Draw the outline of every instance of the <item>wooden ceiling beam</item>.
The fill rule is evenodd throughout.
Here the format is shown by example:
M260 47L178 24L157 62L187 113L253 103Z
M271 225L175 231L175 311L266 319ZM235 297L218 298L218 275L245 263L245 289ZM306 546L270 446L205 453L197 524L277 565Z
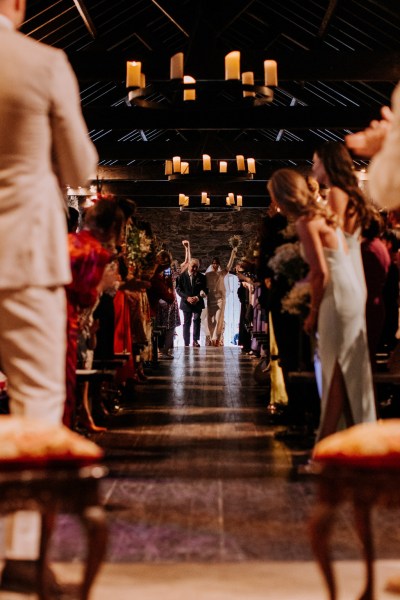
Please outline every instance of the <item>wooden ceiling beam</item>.
M97 35L96 29L93 22L85 3L84 0L74 0L75 5L88 31L92 38L95 39Z
M214 130L269 129L304 130L316 128L335 129L363 129L373 118L379 118L379 106L375 107L339 108L329 106L307 107L297 105L289 107L265 106L254 109L221 110L160 110L152 110L122 105L118 107L98 108L90 106L84 107L84 114L89 130L121 130L129 132L136 129L181 130Z
M249 157L253 157L257 160L283 160L287 159L296 160L305 160L312 157L315 145L309 143L295 142L233 142L228 144L224 141L208 143L203 141L194 143L188 142L150 142L146 143L138 142L122 142L112 143L99 141L96 145L98 153L102 160L165 160L170 159L174 156L179 156L184 160L195 161L200 160L203 153L209 154L213 158L232 160L239 154Z

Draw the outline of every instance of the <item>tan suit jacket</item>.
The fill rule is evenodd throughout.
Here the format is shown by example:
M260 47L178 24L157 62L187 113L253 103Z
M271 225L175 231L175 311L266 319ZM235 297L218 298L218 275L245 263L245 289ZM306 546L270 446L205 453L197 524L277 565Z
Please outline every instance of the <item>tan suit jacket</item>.
M69 185L73 187L86 184L88 179L96 175L97 153L90 139L82 116L77 81L63 51L35 41L16 31L10 31L0 23L0 289L6 290L34 286L55 286L64 284L70 280L70 271L67 241L65 204L60 186Z

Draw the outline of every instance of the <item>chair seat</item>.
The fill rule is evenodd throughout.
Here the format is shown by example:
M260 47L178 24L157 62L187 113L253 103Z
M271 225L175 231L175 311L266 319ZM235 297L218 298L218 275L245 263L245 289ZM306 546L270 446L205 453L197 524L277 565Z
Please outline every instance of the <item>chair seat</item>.
M400 419L389 419L370 423L364 423L336 433L322 440L316 444L313 455L314 459L323 466L327 465L348 466L371 469L400 469Z

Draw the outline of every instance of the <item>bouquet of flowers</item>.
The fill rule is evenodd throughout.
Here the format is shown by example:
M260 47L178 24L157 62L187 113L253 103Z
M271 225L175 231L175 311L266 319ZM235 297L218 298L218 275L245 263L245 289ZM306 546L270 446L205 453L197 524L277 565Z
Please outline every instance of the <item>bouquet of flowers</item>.
M229 238L228 242L232 249L233 248L238 248L241 244L242 246L242 240L240 236L235 234Z
M134 268L138 277L151 277L156 267L156 258L155 241L154 237L148 234L145 229L141 229L135 225L131 224L127 227L126 236L126 257L130 271Z
M282 277L291 285L304 278L308 272L308 266L302 257L300 251L300 242L295 242L293 243L288 243L277 247L273 257L269 260L268 265L275 274L275 278Z
M291 290L285 296L282 301L282 312L287 312L290 314L297 315L304 319L307 317L310 308L311 292L310 284L305 281L300 281L295 283Z

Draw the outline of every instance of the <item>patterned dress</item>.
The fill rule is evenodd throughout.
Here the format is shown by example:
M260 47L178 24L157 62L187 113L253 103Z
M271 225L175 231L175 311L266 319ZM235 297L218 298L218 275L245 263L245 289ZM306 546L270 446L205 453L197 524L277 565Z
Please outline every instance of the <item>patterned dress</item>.
M79 320L82 312L95 306L98 298L98 286L101 280L106 266L110 259L111 255L89 231L83 230L76 233L69 233L68 239L72 276L72 282L66 286L67 302L67 347L66 376L67 394L63 420L63 424L72 427L76 403L76 378L77 356L77 346L79 330Z

